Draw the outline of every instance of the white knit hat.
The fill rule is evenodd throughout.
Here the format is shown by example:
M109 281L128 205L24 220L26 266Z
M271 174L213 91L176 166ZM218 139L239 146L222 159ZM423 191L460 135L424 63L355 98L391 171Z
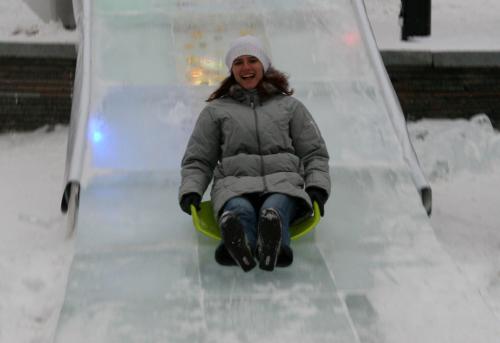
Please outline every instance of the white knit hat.
M234 60L240 56L245 55L249 55L254 56L259 59L263 66L264 72L266 72L269 67L271 63L270 59L266 53L261 42L256 36L247 35L238 38L232 43L227 53L225 58L225 62L230 72Z

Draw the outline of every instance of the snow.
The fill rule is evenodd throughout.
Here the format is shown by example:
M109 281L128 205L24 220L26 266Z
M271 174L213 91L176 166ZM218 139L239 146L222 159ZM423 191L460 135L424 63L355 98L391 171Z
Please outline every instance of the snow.
M405 50L458 51L500 51L500 41L495 34L498 23L498 13L500 13L500 2L496 0L459 1L451 0L432 0L432 17L431 25L432 35L428 37L413 37L410 42L404 42L400 40L400 25L398 16L400 9L400 0L365 0L365 4L380 50ZM0 42L47 43L76 43L78 38L76 32L64 29L61 22L51 21L47 23L38 17L23 0L1 0L0 5Z
M426 120L409 124L410 135L420 161L426 175L431 182L434 206L431 223L437 237L445 249L451 256L469 281L478 291L500 320L500 217L497 213L500 202L499 188L500 184L500 133L493 129L487 115L479 114L469 120Z
M65 217L59 211L64 170L67 133L67 127L58 126L53 129L43 128L31 133L12 133L0 135L0 204L2 211L0 222L0 342L18 343L51 341L65 290L67 273L73 250L73 242L66 237ZM433 212L431 223L438 239L459 269L500 320L500 217L496 212L500 204L500 134L492 128L486 115L479 114L470 120L425 120L409 124L409 132L425 173L433 187ZM366 0L366 5L380 49L434 50L499 50L500 44L496 34L499 24L500 2L496 0L459 1L453 0L433 0L433 35L428 38L417 38L409 42L400 42L398 24L399 0ZM63 29L60 23L42 21L20 0L1 0L0 5L0 42L76 42L76 33Z
M57 321L59 308L61 306L71 254L71 241L65 239L65 219L59 210L59 205L64 171L67 131L67 127L57 127L52 131L43 128L31 133L13 133L0 135L0 190L0 206L1 210L0 229L0 342L49 342Z
M419 50L442 51L500 51L500 41L493 33L499 24L498 15L500 11L500 2L496 0L459 1L453 0L432 0L431 37L414 37L408 43L400 40L401 35L398 16L400 9L401 0L365 0L365 4L378 45L381 50Z
M78 38L76 31L65 30L61 22L55 22L53 21L45 22L34 13L26 3L21 0L2 0L0 3L0 42L40 43L76 43Z

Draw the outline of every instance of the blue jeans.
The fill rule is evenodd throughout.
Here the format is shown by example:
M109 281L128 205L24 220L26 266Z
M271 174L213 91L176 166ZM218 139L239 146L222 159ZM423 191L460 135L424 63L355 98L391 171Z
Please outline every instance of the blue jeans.
M257 226L260 213L265 209L273 208L278 211L282 224L282 240L281 245L286 246L290 245L290 234L289 229L291 221L294 219L298 201L297 199L281 193L275 193L268 195L260 196L253 194L235 197L227 201L223 208L223 212L230 211L238 215L249 244L253 252L256 248L257 238Z

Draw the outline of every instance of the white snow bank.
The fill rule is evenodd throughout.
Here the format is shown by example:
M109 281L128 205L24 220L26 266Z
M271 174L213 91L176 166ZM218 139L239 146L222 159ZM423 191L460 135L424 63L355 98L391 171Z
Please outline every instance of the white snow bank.
M2 226L8 228L0 241L0 251L4 253L10 251L16 251L16 242L27 240L34 242L32 248L50 245L55 241L65 220L59 209L63 180L66 146L65 146L67 131L65 127L57 126L53 132L47 132L47 128L42 128L30 133L13 133L0 135L0 163L1 167L0 182L0 208L2 212Z
M431 223L438 240L453 259L466 280L476 289L500 321L500 217L497 213L500 205L500 133L492 128L489 118L482 113L468 120L424 120L408 124L410 136L425 174L430 180L433 193L433 213L431 217Z
M409 133L424 172L431 182L441 179L449 179L463 172L471 172L475 173L492 171L500 167L500 133L493 129L490 119L484 114L479 114L468 120L463 119L455 120L423 120L416 123L410 123L408 127Z
M500 205L500 167L498 161L498 133L496 133L496 141L497 153L489 155L483 154L488 157L483 160L488 166L487 170L479 170L475 163L476 157L462 163L463 168L456 174L450 173L444 178L437 179L432 183L433 197L433 213L431 217L431 224L438 239L457 265L459 270L465 278L477 291L500 322L500 217L497 212ZM453 123L445 133L450 134L453 130L460 136L460 129L452 130ZM469 144L478 146L479 140L473 141L469 139ZM449 156L445 161L456 161L456 156ZM448 145L453 143L442 140L441 143ZM482 142L490 141L485 136ZM431 151L432 145L425 149ZM434 147L439 151L441 147ZM423 154L421 158L426 159Z
M72 252L71 242L65 239L65 218L60 212L59 208L64 170L67 135L67 128L58 126L53 130L43 128L31 133L13 133L0 135L0 303L0 342L50 342L56 324L63 298L67 275Z
M432 0L431 27L431 37L416 37L406 42L400 40L401 33L399 20L400 0L365 0L366 9L375 34L378 46L382 50L415 50L448 51L452 50L461 51L500 51L500 42L496 33L500 27L498 16L500 12L500 0L481 0L467 1L445 0Z
M23 0L0 0L0 41L5 42L40 43L63 43L76 44L78 37L76 31L66 30L60 21L55 22L53 21L46 23L35 14Z

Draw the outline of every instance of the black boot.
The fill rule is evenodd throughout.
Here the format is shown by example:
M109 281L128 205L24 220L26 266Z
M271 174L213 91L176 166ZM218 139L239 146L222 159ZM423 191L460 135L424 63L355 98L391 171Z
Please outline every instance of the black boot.
M233 259L246 273L255 267L256 263L250 249L241 223L236 215L230 212L224 212L220 218L219 223L224 246L229 254Z
M233 259L224 245L225 244L220 244L217 248L215 252L215 259L218 264L225 266L237 266L237 264L234 259Z
M281 246L276 265L278 267L286 267L290 266L293 262L293 250L289 247L291 246Z
M273 271L277 261L279 249L281 244L282 223L278 212L274 209L264 209L259 219L258 230L257 250L259 262L259 267L264 270Z

